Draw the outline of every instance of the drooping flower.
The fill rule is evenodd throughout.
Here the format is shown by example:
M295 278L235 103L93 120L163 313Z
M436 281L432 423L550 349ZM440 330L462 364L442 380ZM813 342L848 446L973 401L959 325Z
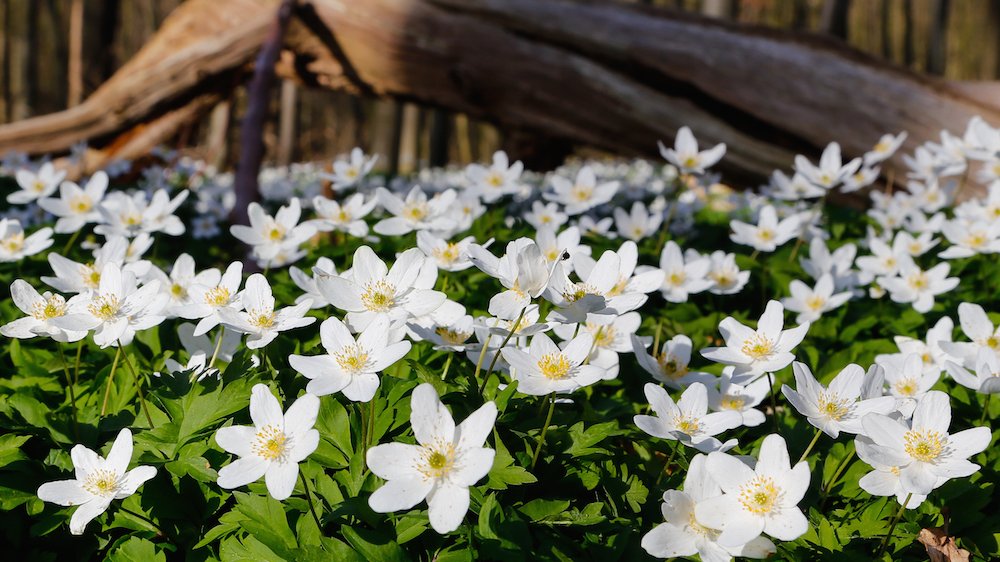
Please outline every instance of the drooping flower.
M223 488L232 489L255 482L263 476L269 493L273 498L280 501L288 498L292 493L298 473L298 464L314 452L319 443L319 432L314 427L319 411L320 401L318 397L308 393L301 396L283 413L279 401L265 384L257 384L252 389L249 408L253 426L227 426L219 429L215 435L216 442L226 451L240 457L219 470L218 483Z
M558 265L558 261L550 265L535 242L527 238L520 238L509 243L503 256L498 258L481 246L472 243L468 248L469 258L476 267L488 275L497 279L507 290L491 297L488 309L491 314L509 321L515 319L524 308L529 305L532 299L538 297L547 287L554 271Z
M80 535L89 522L107 510L113 500L126 498L135 493L139 486L155 476L157 468L150 466L140 466L128 471L133 451L132 434L128 428L123 428L118 434L106 458L78 443L70 451L76 474L76 479L56 481L43 484L37 490L38 497L44 501L64 506L79 506L74 512L70 521L71 534Z
M417 444L395 443L377 445L368 450L366 460L368 467L387 482L369 497L369 505L376 512L385 513L410 509L423 500L427 501L431 526L439 533L446 534L458 528L469 508L469 488L489 473L494 461L495 451L483 446L495 423L497 410L493 401L487 402L456 426L450 413L440 400L432 384L424 383L414 389L411 396L411 425Z

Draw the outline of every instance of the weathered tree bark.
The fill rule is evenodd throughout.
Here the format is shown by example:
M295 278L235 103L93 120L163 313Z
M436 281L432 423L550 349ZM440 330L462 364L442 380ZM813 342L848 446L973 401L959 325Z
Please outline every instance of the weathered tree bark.
M656 140L670 141L679 127L688 124L703 143L727 142L729 150L724 163L737 180L757 181L774 169L789 167L796 152L814 155L831 140L838 140L850 156L865 152L882 133L908 130L908 148L938 136L940 129L961 130L973 115L1000 125L1000 108L977 88L960 88L888 65L838 43L801 34L757 28L635 5L565 0L310 0L299 5L284 40L292 55L277 63L278 74L307 85L419 102L490 120L503 129L537 131L548 137L628 155L656 155ZM279 1L275 0L188 0L173 13L150 43L82 105L60 113L0 127L0 153L15 148L37 153L59 151L84 138L99 146L115 146L114 138L138 124L187 106L197 97L223 93L252 62Z

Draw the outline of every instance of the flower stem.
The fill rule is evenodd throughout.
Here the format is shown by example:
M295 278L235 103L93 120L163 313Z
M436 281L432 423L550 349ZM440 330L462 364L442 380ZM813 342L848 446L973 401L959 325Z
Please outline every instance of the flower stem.
M781 435L781 431L777 417L777 405L776 396L774 390L774 382L773 373L768 372L767 375L769 383L769 389L772 412L772 418L775 432Z
M107 379L105 395L104 395L100 417L102 418L106 415L108 402L110 394L112 382L115 374L121 353L121 348L117 346L115 356L112 367Z
M833 486L835 486L839 478L849 465L851 461L856 453L856 449L852 448L849 454L840 462L829 480L823 483L820 490L821 504L821 510L828 498L829 493Z
M61 341L59 344L60 357L63 369L66 379L67 386L71 402L73 421L74 436L78 442L79 440L79 435L78 418L74 385L74 382L70 375L68 364L65 356L63 343Z
M555 394L554 392L549 395L550 404L547 415L544 423L534 452L532 458L531 469L534 469L546 436L547 430L553 416L555 403Z
M74 372L74 384L78 383L79 379L79 373L81 361L82 348L84 339L80 339L78 343L76 355L75 359Z
M680 445L677 441L673 441L673 446L670 454L665 462L663 467L660 472L656 481L656 486L658 486L662 479L669 469L675 457L677 452Z
M78 238L83 228L76 230L67 242L63 249L62 254L67 256L69 252Z
M142 382L131 362L127 351L121 354L125 360L126 366L134 378L141 408L151 428L155 427L150 416L142 387ZM119 350L122 346L122 343L118 340Z
M221 325L217 338L218 337L214 350L209 363L205 370L210 370L214 365L221 347L225 332L225 326Z
M520 312L518 316L508 331L507 335L496 352L480 384L479 393L481 396L485 390L486 384L493 369L497 362L502 350L510 340L517 329L527 310L527 305Z
M808 456L818 441L822 432L817 428L816 432L813 438L800 458L796 464L803 462Z
M882 554L884 553L895 528L903 514L912 496L912 491L906 497L903 503L893 519L889 529L880 546L875 558L881 558Z
M318 528L322 534L323 525L316 511L306 477L300 469L299 475L312 516Z
M982 425L984 423L988 416L990 401L992 394L986 394L981 417L978 424Z
M454 352L449 353L446 359L441 377L442 382L445 380L451 365L454 356Z

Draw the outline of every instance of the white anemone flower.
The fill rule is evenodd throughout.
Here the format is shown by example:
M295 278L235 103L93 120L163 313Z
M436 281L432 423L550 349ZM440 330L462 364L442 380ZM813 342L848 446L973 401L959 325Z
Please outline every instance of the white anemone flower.
M574 181L558 175L553 175L549 178L553 191L543 195L547 200L556 202L565 206L564 212L570 216L579 215L595 207L609 202L619 188L619 181L614 181L599 183L594 169L590 165L585 165L579 170Z
M424 383L414 389L411 395L411 425L417 444L395 443L377 445L368 450L366 457L367 464L374 474L387 481L369 497L369 506L376 512L385 513L410 509L426 498L431 527L440 534L450 533L459 527L468 510L470 501L469 488L488 474L494 464L495 451L483 446L487 437L493 429L497 414L496 406L492 401L487 402L456 426L450 413L440 400L431 384Z
M18 170L14 176L21 190L8 194L7 201L12 204L25 204L50 195L55 191L66 175L66 171L57 171L51 162L45 162L35 173L25 169Z
M376 191L376 198L385 210L393 216L381 220L372 227L376 233L386 236L399 236L414 231L426 230L443 233L454 229L457 223L452 208L457 198L457 192L453 189L448 189L429 198L419 186L415 186L402 198L387 189L379 187Z
M123 269L129 269L136 273L136 266L125 264L128 243L124 237L114 237L93 253L94 257L93 263L79 263L52 252L48 254L47 259L55 276L42 276L41 280L62 293L87 293L98 289L101 278L101 273L106 265L112 263Z
M673 149L667 148L662 142L658 142L661 156L684 173L695 174L704 174L706 170L719 162L726 152L726 147L725 143L720 143L710 149L702 151L698 151L698 144L690 128L683 126L678 131Z
M272 218L258 203L253 202L247 207L250 225L234 225L229 228L233 236L253 249L254 257L261 262L271 261L288 248L295 249L316 233L314 224L307 223L299 224L301 213L299 198L292 198L287 206L282 206Z
M778 540L787 541L795 540L808 530L808 520L797 505L808 489L810 478L809 465L804 461L791 466L785 440L778 434L769 434L762 442L757 462L751 467L742 460L721 452L709 453L706 465L709 473L722 489L723 495L700 502L695 506L695 516L708 527L722 530L716 541L721 545L734 547L746 544L764 533Z
M315 451L319 443L319 432L314 427L319 411L320 401L318 397L307 393L300 397L283 413L279 401L265 384L257 384L252 388L249 409L253 426L228 426L220 428L215 435L215 440L225 451L237 455L238 459L220 469L218 475L218 485L227 490L247 485L263 477L270 496L279 501L287 499L292 493L298 474L298 464Z
M980 349L975 362L975 373L970 373L965 367L950 361L945 362L945 368L955 381L969 389L985 394L995 394L1000 393L1000 359L992 350Z
M97 210L104 197L109 181L107 174L103 171L98 171L89 179L84 188L80 188L76 183L68 181L62 182L59 188L60 198L47 197L39 199L38 203L41 208L58 218L54 229L56 233L69 233L78 231L87 224L95 223L101 220L101 213Z
M789 287L790 296L782 299L783 306L790 311L799 313L795 321L800 323L816 321L825 313L840 307L852 297L852 291L846 291L835 293L835 284L831 274L825 273L819 277L813 289L799 280L792 280Z
M708 277L714 284L708 289L710 293L720 295L738 294L747 284L751 275L749 271L741 271L735 261L735 254L716 250L709 256L711 263L708 273Z
M505 347L501 350L502 357L510 364L513 371L512 378L518 381L517 391L524 394L542 396L554 393L568 393L601 380L604 376L603 370L595 365L585 364L593 345L593 338L587 333L583 333L571 340L561 350L545 333L538 333L532 337L528 350Z
M342 203L322 196L317 196L312 200L316 218L306 222L312 225L320 232L338 231L346 233L353 237L362 238L368 235L368 226L364 219L376 206L378 201L374 198L366 199L364 194L356 193L346 198Z
M400 360L411 348L410 342L404 341L392 343L388 342L389 332L389 320L385 317L377 318L355 339L345 324L333 316L320 324L320 339L326 354L313 356L289 355L289 364L302 375L310 379L306 391L319 396L342 392L350 401L367 402L372 399L379 386L378 373Z
M416 238L418 247L434 264L437 268L450 272L463 271L472 267L472 263L468 256L468 249L470 245L476 243L474 237L470 236L455 242L451 242L428 231L418 231ZM492 238L481 246L488 247L492 242Z
M898 276L892 277L882 277L877 279L878 283L888 291L892 300L899 303L911 303L916 312L925 313L930 311L935 302L935 297L953 290L959 283L959 277L948 277L950 270L950 265L946 263L940 263L927 270L923 270L907 255L900 262Z
M243 311L228 307L221 307L216 310L222 323L240 333L248 334L246 346L251 349L258 349L264 347L276 338L279 332L307 326L315 322L316 318L304 316L311 304L307 301L276 310L271 288L265 277L257 272L247 279L245 290L239 295Z
M567 222L568 216L560 211L558 204L552 202L544 203L541 201L533 201L531 211L524 214L522 218L529 224L536 229L540 229L544 227L550 227L554 229L558 229Z
M664 388L652 383L646 383L644 391L655 416L637 415L633 418L635 425L651 436L676 441L705 453L715 451L725 451L735 447L737 442L734 438L723 443L714 436L739 426L742 420L742 415L730 410L708 413L708 395L706 386L700 382L694 382L682 394L679 400L675 403Z
M888 414L895 410L896 400L890 396L867 399L862 399L862 388L866 373L859 365L850 364L843 368L826 388L816 380L806 365L800 362L793 362L793 371L796 383L796 390L792 389L786 385L782 385L782 392L795 409L807 418L809 423L835 439L843 432L854 434L863 434L861 420L868 413Z
M465 173L470 182L470 189L486 203L493 203L505 195L516 193L520 188L518 181L524 168L521 160L510 164L508 156L504 151L496 151L492 157L492 165L488 168L474 163L467 166Z
M203 335L223 321L218 311L223 309L242 310L243 306L240 296L243 266L241 261L231 263L216 284L208 285L194 284L189 288L190 300L188 305L178 310L179 316L186 319L199 320L193 335Z
M679 390L696 381L706 382L712 376L706 373L688 370L692 351L692 341L687 335L679 334L663 343L660 350L653 349L651 354L646 351L646 343L636 336L631 337L632 349L640 366L656 380L674 389Z
M88 335L88 330L68 330L53 324L53 320L65 316L69 311L77 306L77 302L86 298L79 294L67 300L60 295L47 292L40 294L28 282L18 278L10 285L10 294L14 303L26 316L13 321L0 327L0 334L11 338L25 339L40 336L47 336L59 342L77 342Z
M770 392L770 384L768 380L763 378L746 385L732 384L732 373L735 368L730 366L725 368L722 375L718 380L718 389L714 383L706 382L708 393L708 400L710 411L735 411L741 415L741 425L747 427L757 427L766 420L764 413L756 408Z
M298 288L303 291L303 294L297 296L295 302L299 303L310 299L312 309L323 308L331 304L321 295L318 288L318 280L324 276L339 275L336 267L332 260L326 257L319 257L315 265L311 268L312 276L297 267L293 266L289 268L289 276Z
M985 450L992 438L991 430L986 427L976 427L953 434L947 432L952 418L948 395L939 391L930 391L919 400L909 424L897 419L874 413L866 415L862 420L866 435L875 443L870 450L882 463L899 468L900 486L908 493L927 495L947 479L966 477L978 471L980 467L966 459Z
M856 158L844 164L842 160L840 145L833 141L823 151L818 166L809 161L805 156L797 155L795 159L795 166L796 172L801 174L814 184L826 190L835 188L859 169L862 164L862 158Z
M18 262L25 258L39 253L53 244L52 233L52 228L44 227L27 236L26 237L20 222L16 219L5 219L0 219L0 262Z
M497 279L507 289L491 298L488 309L491 315L508 320L512 320L547 288L553 273L560 262L549 263L536 243L528 238L520 238L509 243L503 256L498 258L478 244L471 244L468 249L469 258L476 267L488 275Z
M756 225L736 220L731 221L732 232L730 238L733 242L753 247L756 251L773 252L780 246L799 235L802 230L802 219L798 214L787 217L779 221L775 208L771 205L766 205L759 210Z
M321 174L321 177L332 182L334 188L339 189L346 188L354 185L361 181L372 169L377 160L378 156L374 155L367 157L360 147L354 147L351 152L348 160L339 160L333 163L333 174Z
M89 522L107 510L113 500L126 498L135 493L139 486L155 476L157 468L150 466L140 466L128 471L133 451L132 434L128 428L123 428L118 434L106 458L79 443L70 450L75 472L76 479L49 482L41 485L37 491L38 497L44 501L64 506L79 506L74 512L70 520L70 532L75 535L81 535Z
M656 234L659 230L664 218L662 213L648 211L646 205L640 201L635 201L632 206L630 212L618 207L613 210L613 214L617 231L620 236L629 240L638 241Z
M664 273L664 280L661 287L661 291L665 300L674 303L687 302L689 295L699 293L712 287L715 281L707 277L712 264L709 257L700 255L693 251L686 255L682 253L680 246L675 241L667 241L661 253L659 267Z
M780 302L772 300L767 303L764 313L760 316L756 330L749 328L731 317L727 317L720 322L719 329L726 344L724 347L710 347L700 351L704 357L714 362L736 366L734 381L741 384L745 381L755 379L763 374L775 372L789 365L795 357L792 351L802 340L808 331L810 324L804 323L792 329L783 330L783 315L784 309Z
M981 350L989 351L1000 358L1000 325L994 326L982 306L974 303L964 302L958 305L959 322L963 332L970 341L966 342L959 342L943 341L940 345L943 350L958 362L969 368L977 368L977 358Z

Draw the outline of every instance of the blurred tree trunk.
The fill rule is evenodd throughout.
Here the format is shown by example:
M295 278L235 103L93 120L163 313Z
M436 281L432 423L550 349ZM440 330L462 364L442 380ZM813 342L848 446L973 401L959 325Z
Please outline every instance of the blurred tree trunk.
M927 60L925 68L928 73L940 76L944 75L946 69L948 28L950 12L950 0L932 0L932 15L927 54Z
M7 27L9 34L9 41L7 51L7 70L8 90L10 103L9 112L11 122L25 119L32 114L33 86L33 60L32 39L34 34L36 5L34 2L9 2L7 6ZM16 146L10 148L16 151Z
M848 17L850 9L850 0L825 0L822 13L821 22L821 31L825 33L846 41L848 30Z
M84 0L71 0L69 27L68 80L68 96L67 105L71 107L77 105L82 101L83 93L83 41L84 19Z

